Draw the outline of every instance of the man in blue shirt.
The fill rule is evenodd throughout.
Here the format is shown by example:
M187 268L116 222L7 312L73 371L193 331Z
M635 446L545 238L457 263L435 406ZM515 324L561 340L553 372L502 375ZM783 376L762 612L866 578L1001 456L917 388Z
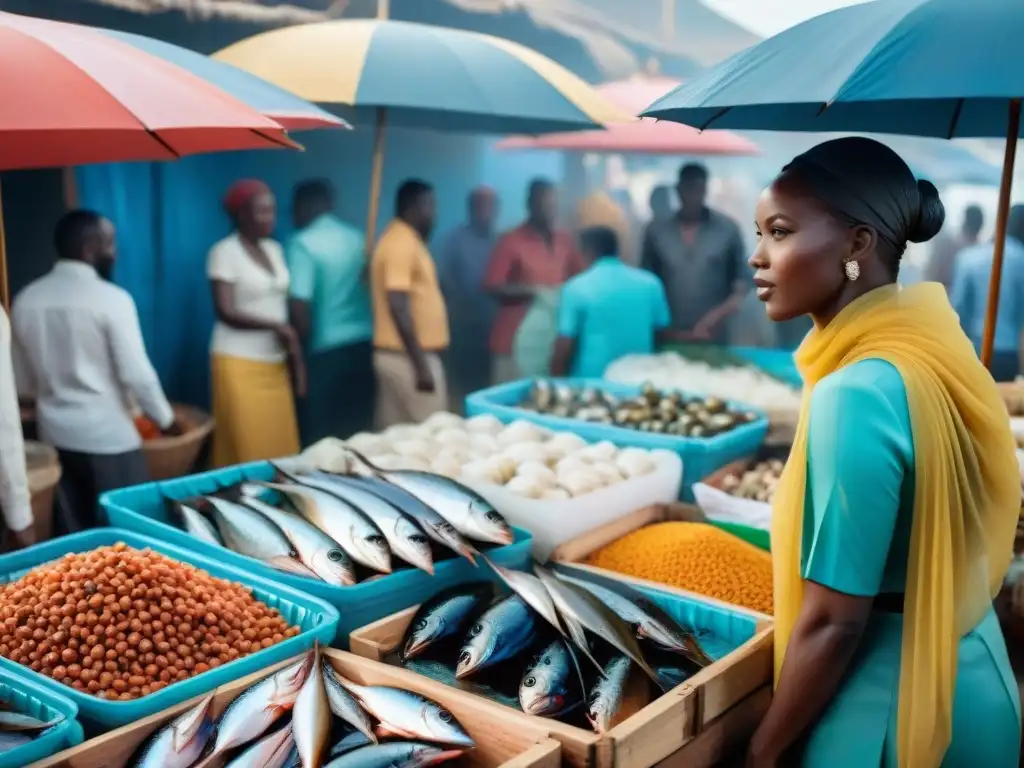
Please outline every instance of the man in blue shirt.
M664 289L657 277L645 270L629 266L620 260L618 239L614 231L606 227L591 227L580 232L580 244L584 258L591 264L585 271L566 282L562 289L558 315L558 332L551 364L551 375L600 378L609 364L623 356L631 354L650 354L655 350L655 336L670 325L671 317Z
M372 429L376 388L372 358L372 319L368 286L365 279L366 261L364 234L334 216L333 191L328 181L314 180L298 184L293 193L293 219L297 231L287 247L287 259L290 272L290 309L292 322L307 348L307 393L298 408L302 444L307 446L327 436L346 438L356 432Z
M1012 381L1020 371L1019 358L1020 338L1024 325L1024 246L1020 238L1024 237L1024 205L1016 205L1011 210L1005 247L992 359L990 369L996 381ZM976 347L980 350L985 321L993 254L993 242L972 245L960 251L956 258L950 296L951 303L959 315L961 325Z

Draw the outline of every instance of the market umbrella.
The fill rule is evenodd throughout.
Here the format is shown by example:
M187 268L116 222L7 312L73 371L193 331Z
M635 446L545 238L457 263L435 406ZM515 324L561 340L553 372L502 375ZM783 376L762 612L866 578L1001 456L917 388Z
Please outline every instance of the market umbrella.
M688 126L675 123L643 119L632 122L611 124L603 128L577 131L552 133L536 137L520 136L511 137L498 143L498 149L544 149L607 154L686 155L700 156L713 155L755 155L760 151L755 144L743 137L730 131L714 130L702 132ZM651 103L679 86L679 81L670 78L639 76L598 85L596 90L613 103L631 114L637 114Z
M876 0L817 16L741 52L650 105L643 115L698 127L792 131L841 131L890 133L949 138L968 137L1006 137L982 358L987 365L991 358L1017 139L1021 136L1020 112L1024 86L1024 3L1008 0Z
M378 211L383 163L383 147L386 124L481 133L508 132L536 133L588 127L636 118L614 106L586 83L551 60L523 46L504 39L448 28L386 20L387 0L378 5L378 20L341 20L283 28L256 35L215 53L215 58L233 64L313 102L333 104L354 123L374 121L376 126L367 229L368 248L372 246Z

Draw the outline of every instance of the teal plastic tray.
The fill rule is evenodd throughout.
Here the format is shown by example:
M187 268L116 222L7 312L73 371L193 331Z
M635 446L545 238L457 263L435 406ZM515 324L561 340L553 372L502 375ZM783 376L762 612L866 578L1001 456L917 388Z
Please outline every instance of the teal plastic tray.
M62 715L64 720L26 745L0 753L0 768L18 768L49 757L58 752L79 745L84 739L83 729L78 720L78 706L67 697L55 693L19 675L11 674L5 669L0 675L0 699L10 705L14 710L46 722Z
M217 577L239 582L252 589L254 596L267 605L278 610L289 623L302 628L300 634L270 647L172 685L134 701L109 701L78 691L13 661L0 657L0 670L19 676L71 700L78 708L81 720L90 732L111 729L130 723L210 691L222 685L294 656L313 646L315 640L328 645L335 635L339 617L337 609L320 599L165 542L126 529L100 528L59 538L0 557L0 582L12 581L39 565L58 559L68 553L86 552L102 546L123 542L136 549L148 547L178 561L191 564Z
M621 427L541 414L517 407L527 398L534 379L525 379L481 390L466 397L465 408L468 417L489 413L505 423L521 419L558 431L570 431L591 442L606 440L621 446L675 451L682 459L684 472L680 496L683 500L693 501L692 485L732 461L755 454L765 439L768 429L768 419L762 415L755 421L711 438L694 438L646 432ZM591 387L621 397L636 396L641 387L589 379L553 379L552 383L575 387ZM742 410L761 413L757 409L741 404L730 404Z
M415 569L404 569L374 580L346 587L333 586L324 582L278 571L253 558L233 552L223 547L198 540L169 523L165 497L182 499L215 492L219 487L248 480L271 480L274 475L274 468L267 462L258 462L162 482L145 484L104 494L101 501L111 525L139 532L259 575L264 578L316 596L336 607L340 614L335 645L347 649L349 635L353 630L421 602L443 588L480 578L480 571L463 558L454 557L436 562L434 577ZM514 543L486 550L487 557L498 564L512 569L521 570L529 568L532 537L527 531L516 528Z

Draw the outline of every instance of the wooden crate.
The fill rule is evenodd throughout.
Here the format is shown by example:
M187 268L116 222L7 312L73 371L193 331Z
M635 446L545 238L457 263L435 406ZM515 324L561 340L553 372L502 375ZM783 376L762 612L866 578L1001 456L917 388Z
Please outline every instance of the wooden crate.
M555 720L530 716L520 711L460 691L459 695L471 697L485 706L498 708L506 717L541 725L562 745L562 755L565 761L576 768L649 768L699 737L719 717L770 682L773 662L773 632L770 621L760 617L753 638L735 651L628 717L603 736ZM357 630L350 635L351 652L381 662L398 647L418 607L412 607Z
M481 768L560 768L560 746L549 737L547 729L534 723L513 722L504 717L504 710L480 705L478 700L437 682L348 653L331 649L324 653L339 674L359 684L394 686L417 692L440 703L454 715L476 742L477 747L453 764ZM200 697L85 742L78 746L33 764L27 768L122 768L142 741L153 732L205 698ZM297 656L215 690L213 712L218 717L227 705L250 686L301 658ZM202 760L195 768L221 768L225 762L221 757Z

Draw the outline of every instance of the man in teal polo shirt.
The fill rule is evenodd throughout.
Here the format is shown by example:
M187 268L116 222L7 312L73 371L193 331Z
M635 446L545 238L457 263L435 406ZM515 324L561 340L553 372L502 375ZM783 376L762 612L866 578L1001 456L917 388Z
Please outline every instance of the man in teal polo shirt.
M627 265L620 260L618 239L614 231L606 227L591 227L580 232L581 251L591 266L563 285L558 313L558 332L551 364L551 375L600 378L609 364L623 356L631 354L649 354L654 351L656 336L669 326L671 320L667 299L661 282L648 271Z
M307 347L307 395L297 405L302 443L307 446L327 436L345 438L357 432L372 428L376 388L372 358L372 319L366 273L365 239L363 234L334 215L333 189L326 180L301 182L293 192L293 215L296 233L286 249L291 280L290 289L292 322Z

